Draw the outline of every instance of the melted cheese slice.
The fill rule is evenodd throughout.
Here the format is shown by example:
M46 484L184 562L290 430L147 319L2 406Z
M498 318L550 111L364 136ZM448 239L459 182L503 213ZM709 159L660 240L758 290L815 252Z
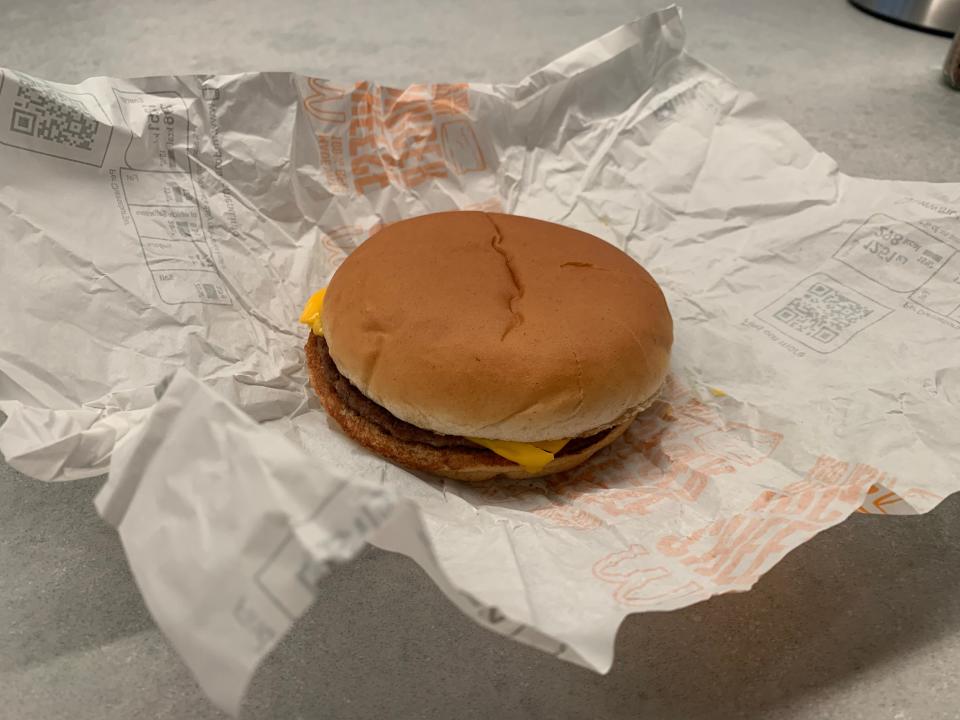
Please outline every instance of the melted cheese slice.
M570 438L532 443L532 444L539 449L544 450L552 454L555 454L561 450L570 440Z
M310 326L314 334L322 336L323 332L321 317L326 288L322 288L313 294L307 302L299 319L299 322Z
M521 466L528 472L535 473L541 470L554 459L556 453L560 451L569 439L531 443L487 439L474 437L467 437L470 441L485 447L500 456Z

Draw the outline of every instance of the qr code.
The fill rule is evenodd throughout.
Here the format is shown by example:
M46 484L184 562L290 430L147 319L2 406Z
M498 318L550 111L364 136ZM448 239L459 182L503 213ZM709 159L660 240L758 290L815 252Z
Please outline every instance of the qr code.
M93 151L100 124L79 101L66 95L44 82L20 74L16 97L13 103L10 129L15 132L83 150Z
M834 341L842 331L868 317L873 310L844 295L828 285L817 282L803 296L793 298L783 307L773 314L776 319L812 339L822 343L828 343Z
M806 279L757 314L758 318L814 350L825 353L832 352L848 342L854 335L891 312L888 308L824 274L818 273Z

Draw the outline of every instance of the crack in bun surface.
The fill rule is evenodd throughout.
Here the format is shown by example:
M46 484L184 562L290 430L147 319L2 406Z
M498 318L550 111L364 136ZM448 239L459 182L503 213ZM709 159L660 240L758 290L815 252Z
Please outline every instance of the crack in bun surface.
M351 385L394 418L439 435L530 442L588 435L606 427L615 435L654 397L666 377L673 338L672 321L661 289L644 268L614 245L572 228L523 217L492 213L456 211L421 216L388 226L360 245L340 266L327 288L321 316L325 340L335 367ZM351 416L357 412L331 399L328 410L353 437L382 455L408 467L442 466L429 449L403 454ZM447 459L448 472L475 475L523 470L494 454L497 460L480 469L458 459ZM569 459L560 455L544 472L564 470ZM329 391L311 369L311 378L322 400ZM315 343L307 342L308 358Z

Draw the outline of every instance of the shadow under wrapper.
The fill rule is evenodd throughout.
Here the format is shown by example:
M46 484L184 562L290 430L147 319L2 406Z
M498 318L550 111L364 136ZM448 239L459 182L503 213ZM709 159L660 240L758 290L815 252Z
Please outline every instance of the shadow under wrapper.
M784 705L816 689L853 680L861 671L960 630L960 575L960 497L953 496L925 516L880 517L857 514L799 547L766 574L750 592L720 596L682 610L631 616L620 629L614 666L606 678L494 636L461 616L412 562L370 549L355 564L342 568L322 586L320 599L261 668L248 695L243 718L313 716L322 711L327 717L448 717L455 708L457 717L540 717L667 718L728 717Z
M491 634L461 615L410 560L372 549L326 578L317 601L257 672L241 715L246 720L286 717L368 718L373 717L539 717L727 717L783 705L819 688L851 681L863 670L960 631L960 497L954 496L925 516L887 517L856 515L798 548L765 575L751 592L717 597L680 611L630 616L620 631L614 668L603 677ZM41 484L4 467L0 477L0 570L0 671L21 669L148 631L156 632L131 577L115 532L97 517L92 501L103 479ZM201 708L191 701L196 717L222 717L211 706ZM150 657L132 659L150 673Z
M92 502L103 483L104 477L60 483L43 483L24 476L0 464L0 556L0 671L22 669L68 654L93 649L155 627L133 581L115 531L100 519Z

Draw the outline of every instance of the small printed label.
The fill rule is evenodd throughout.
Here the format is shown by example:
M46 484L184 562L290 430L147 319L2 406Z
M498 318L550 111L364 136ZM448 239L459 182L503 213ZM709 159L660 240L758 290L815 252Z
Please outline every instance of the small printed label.
M942 266L927 282L910 296L911 300L933 312L953 319L960 320L960 254L954 254L947 263Z
M121 168L119 174L119 186L142 249L144 260L152 276L160 299L167 304L197 303L230 306L232 299L226 285L220 275L205 233L191 177L188 173L159 171L133 171Z
M179 269L171 270L151 269L161 300L169 304L196 303L230 305L231 301L230 297L217 272L202 270L187 270Z
M189 173L173 173L139 172L124 171L124 189L127 201L131 206L140 205L178 207L196 207L191 177Z
M890 290L901 293L914 292L931 278L956 253L953 248L930 234L910 224L883 214L875 214L853 233L834 255L836 259Z
M199 213L196 207L144 206L138 206L130 205L130 211L138 232L143 237L149 237L177 241L198 241L203 240Z
M187 104L178 93L163 91L150 93L114 90L124 121L131 131L131 136L123 158L130 169L158 171L181 172L189 170L189 124Z

